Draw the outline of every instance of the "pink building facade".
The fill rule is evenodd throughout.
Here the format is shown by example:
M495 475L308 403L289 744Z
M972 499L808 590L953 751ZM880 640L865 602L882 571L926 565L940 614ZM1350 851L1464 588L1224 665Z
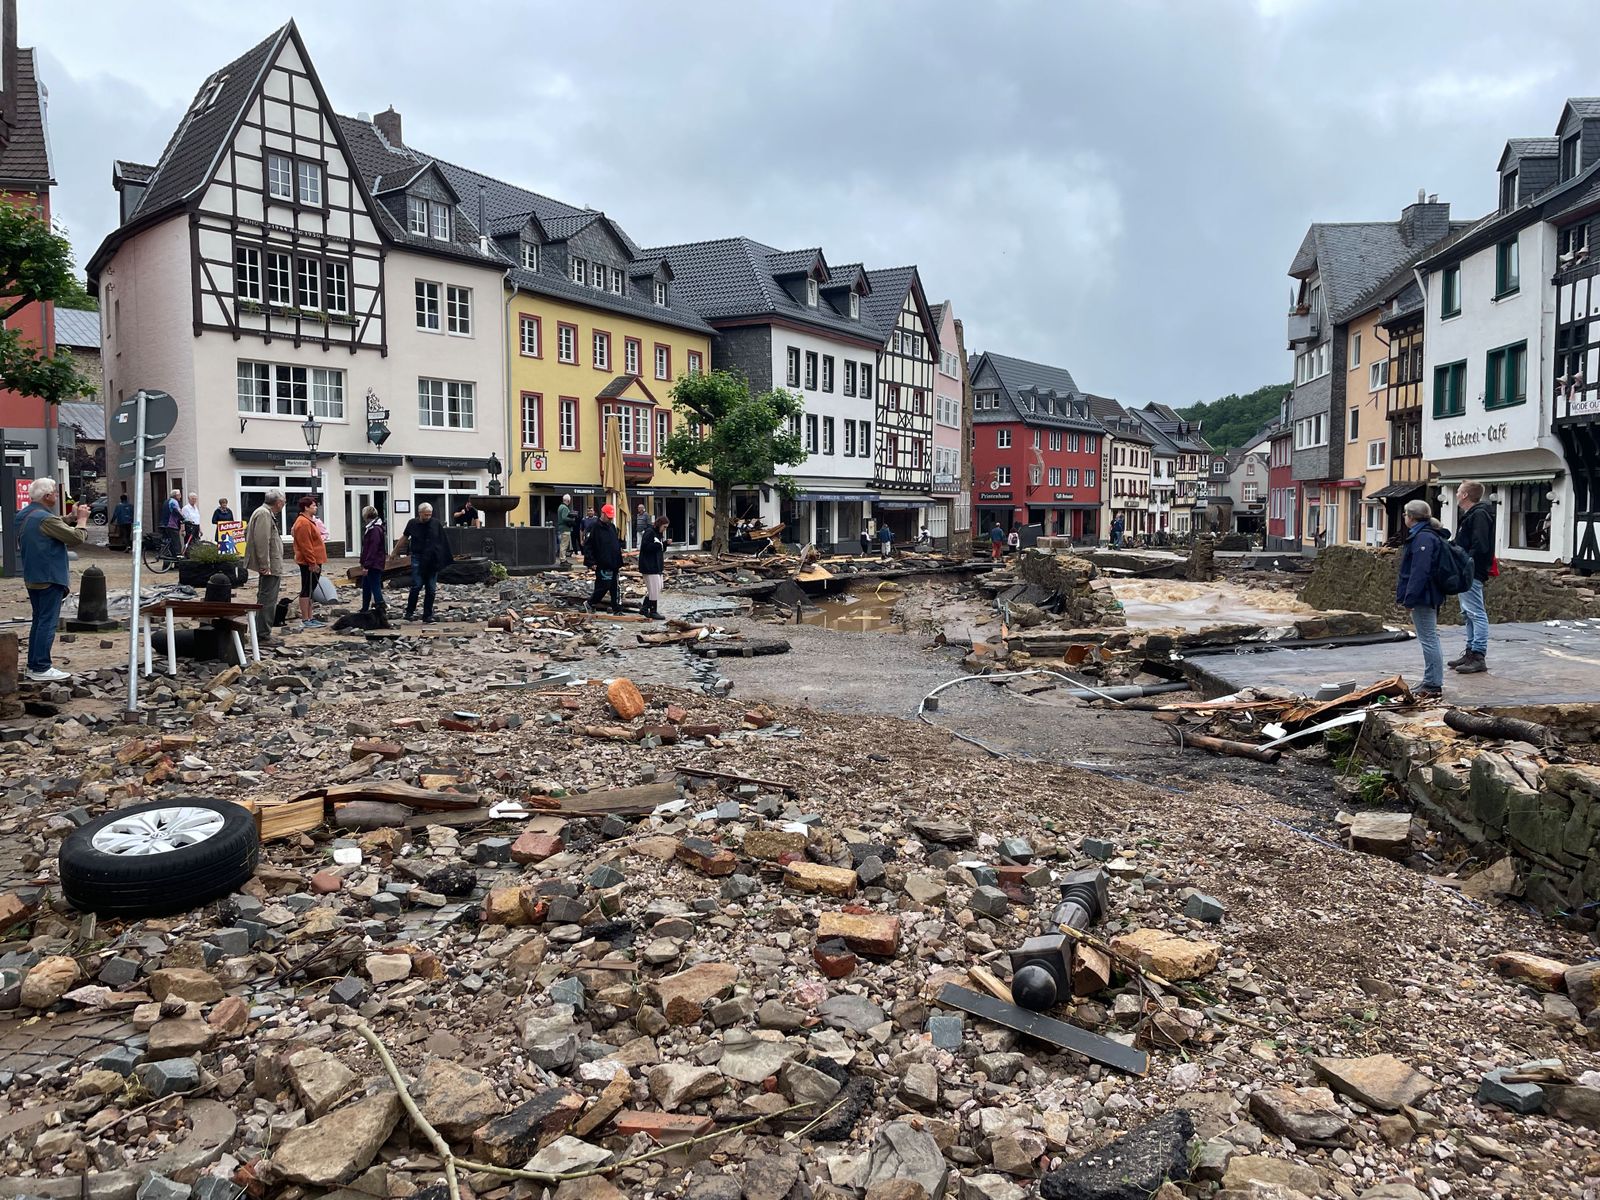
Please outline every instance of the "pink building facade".
M934 503L929 512L929 529L936 546L952 550L971 543L970 454L970 400L962 327L949 301L930 306L939 342L939 358L934 381L932 452L933 468L931 491Z

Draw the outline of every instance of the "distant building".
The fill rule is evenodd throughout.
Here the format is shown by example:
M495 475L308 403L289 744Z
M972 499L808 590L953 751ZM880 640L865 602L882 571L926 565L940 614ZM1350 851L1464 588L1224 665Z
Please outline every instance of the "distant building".
M1106 430L1102 459L1102 528L1109 539L1113 521L1121 516L1125 537L1150 532L1151 437L1143 425L1113 398L1087 395L1091 413L1100 421Z
M58 348L67 348L81 373L95 383L95 393L80 400L60 403L56 414L63 460L68 463L68 489L75 498L91 488L102 490L106 470L105 421L100 321L98 312L57 308L55 312L56 340Z
M929 530L936 546L958 553L970 551L972 539L971 474L970 468L971 396L962 322L955 317L953 306L948 300L931 306L938 335L939 361L934 380L933 469L931 492L935 502L929 511Z

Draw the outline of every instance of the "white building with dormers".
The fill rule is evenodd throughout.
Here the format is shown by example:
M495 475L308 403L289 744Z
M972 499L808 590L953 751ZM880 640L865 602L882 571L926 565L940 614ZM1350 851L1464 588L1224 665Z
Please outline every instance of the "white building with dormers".
M399 173L365 172L344 123L333 108L292 21L202 82L193 104L152 166L118 161L113 173L122 219L88 263L89 287L101 302L106 405L109 410L140 388L167 390L178 402L179 418L146 494L146 510L171 487L199 493L203 514L225 497L242 520L271 486L289 494L285 532L301 495L318 490L331 541L351 547L360 539L360 509L370 502L388 517L392 536L425 500L444 516L487 487L490 454L507 462L504 274L511 264L479 233L470 196L459 196L436 165L420 162ZM391 112L356 122L381 143ZM321 428L317 454L310 455L302 427L312 415Z

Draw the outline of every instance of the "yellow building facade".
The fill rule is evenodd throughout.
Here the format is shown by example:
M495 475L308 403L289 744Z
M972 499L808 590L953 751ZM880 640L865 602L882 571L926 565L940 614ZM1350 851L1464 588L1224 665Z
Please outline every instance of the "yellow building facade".
M1380 323L1383 309L1379 306L1351 318L1347 330L1344 436L1344 477L1364 481L1361 490L1348 489L1348 507L1343 514L1337 542L1371 548L1383 545L1387 535L1385 507L1376 495L1389 484L1388 455L1390 430L1387 413L1389 338Z
M678 427L670 393L678 377L710 369L710 334L624 312L621 305L594 308L581 302L582 289L569 288L578 298L556 297L520 285L508 300L512 461L508 491L525 502L509 515L513 524L554 525L563 494L571 494L579 515L602 504L601 468L607 420L619 422L630 507L642 502L651 516L666 515L670 522L669 537L674 544L697 546L710 537L710 488L703 478L668 470L658 457L662 441ZM633 514L618 514L618 524L631 533Z

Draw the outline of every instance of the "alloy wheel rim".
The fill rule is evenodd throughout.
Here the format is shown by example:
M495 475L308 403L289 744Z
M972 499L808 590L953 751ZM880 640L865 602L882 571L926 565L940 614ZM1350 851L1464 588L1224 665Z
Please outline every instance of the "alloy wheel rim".
M97 851L120 856L147 856L168 853L207 841L221 831L224 824L223 815L207 808L182 806L144 811L119 818L97 831L93 836L91 844Z

